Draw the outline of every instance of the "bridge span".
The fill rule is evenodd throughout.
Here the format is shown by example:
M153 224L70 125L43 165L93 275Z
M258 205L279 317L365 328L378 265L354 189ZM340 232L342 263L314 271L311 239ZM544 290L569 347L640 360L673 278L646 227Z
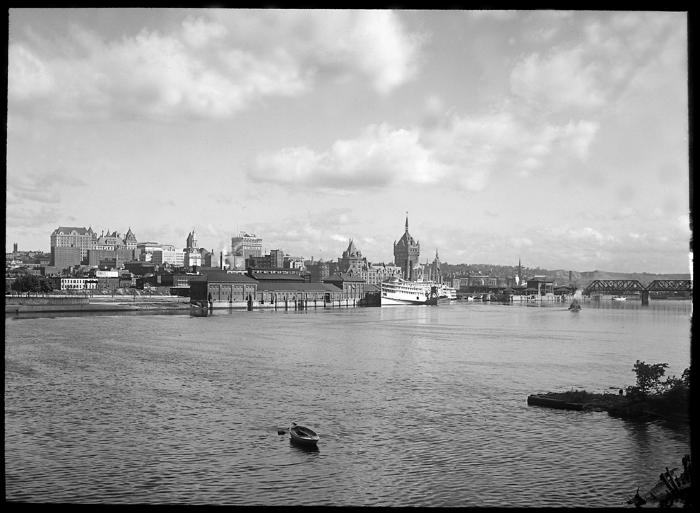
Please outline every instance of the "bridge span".
M637 280L616 280L595 280L583 289L583 293L589 295L593 293L627 294L632 293L639 293L641 297L643 305L648 305L649 297L650 292L688 292L692 291L692 280L653 280L645 286Z

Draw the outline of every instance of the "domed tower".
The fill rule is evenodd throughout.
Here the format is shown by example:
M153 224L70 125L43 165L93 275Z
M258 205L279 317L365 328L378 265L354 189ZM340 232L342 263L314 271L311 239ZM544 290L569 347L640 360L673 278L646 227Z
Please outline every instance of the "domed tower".
M395 264L401 268L404 279L411 280L415 280L416 276L413 270L415 266L419 263L420 249L420 244L409 234L408 221L408 215L406 215L405 227L405 231L399 241L394 243L394 250Z

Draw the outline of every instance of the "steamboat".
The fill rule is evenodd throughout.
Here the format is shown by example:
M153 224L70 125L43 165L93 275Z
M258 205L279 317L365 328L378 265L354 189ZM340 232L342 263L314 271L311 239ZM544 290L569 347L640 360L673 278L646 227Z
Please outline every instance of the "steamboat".
M396 277L392 277L381 283L381 306L404 305L436 305L439 297L439 289L437 285L429 282L421 282L404 280Z

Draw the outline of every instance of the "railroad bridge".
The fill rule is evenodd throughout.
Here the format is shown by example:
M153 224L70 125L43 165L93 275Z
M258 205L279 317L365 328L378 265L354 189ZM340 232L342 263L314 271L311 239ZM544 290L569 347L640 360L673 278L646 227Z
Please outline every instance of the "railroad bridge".
M643 306L648 304L650 292L681 292L692 291L692 284L691 280L654 280L645 286L637 280L594 280L584 289L583 293L589 295L593 292L618 294L633 293L639 293L641 297Z

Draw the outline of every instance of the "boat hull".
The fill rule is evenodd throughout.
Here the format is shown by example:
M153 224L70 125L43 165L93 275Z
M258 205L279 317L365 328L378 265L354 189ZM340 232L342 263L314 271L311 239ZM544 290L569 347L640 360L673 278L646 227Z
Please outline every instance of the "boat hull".
M381 306L395 306L418 305L430 305L430 299L417 300L405 299L401 298L381 297Z
M319 436L313 431L311 429L300 426L294 426L289 430L290 436L290 442L300 445L308 447L316 446L319 440Z

